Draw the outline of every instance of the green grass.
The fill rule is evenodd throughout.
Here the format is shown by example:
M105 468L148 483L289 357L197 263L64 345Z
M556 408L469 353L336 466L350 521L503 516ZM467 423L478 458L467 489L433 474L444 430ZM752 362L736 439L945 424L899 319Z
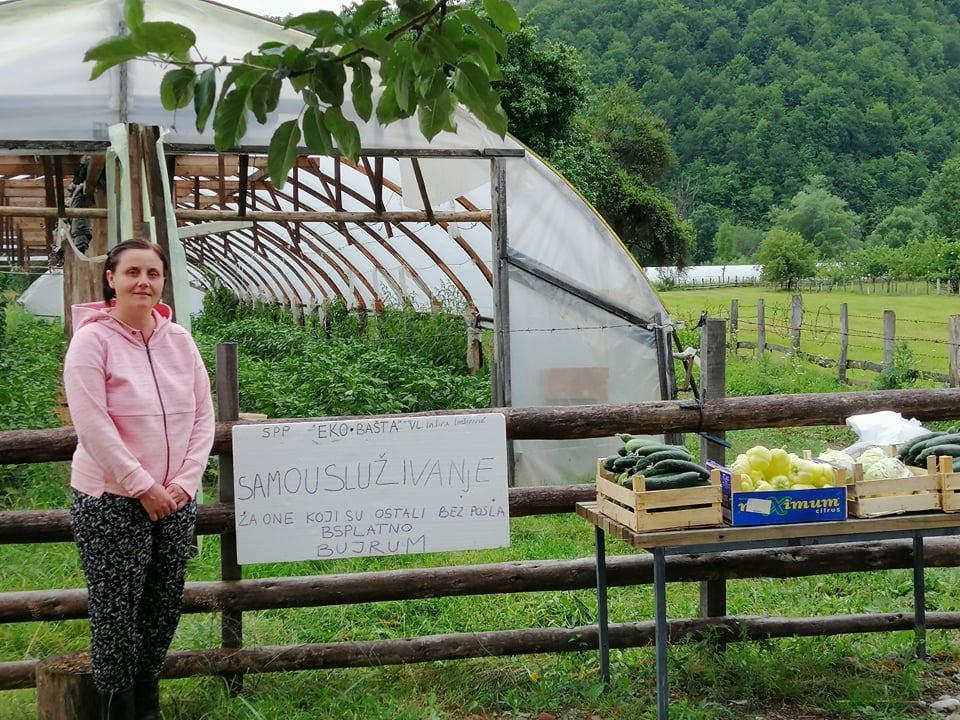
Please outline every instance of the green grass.
M568 653L430 663L398 667L281 673L246 677L244 695L231 699L218 678L195 678L163 682L163 710L166 720L309 718L531 718L544 711L576 720L596 715L608 720L654 718L654 662L652 648L613 651L614 688L603 693L595 653ZM903 660L913 643L909 632L737 643L718 659L705 645L684 643L671 648L671 718L707 720L763 716L898 719L914 718L917 698L935 693L932 670L953 667L960 657L955 634L931 630L928 641L935 658L929 667ZM442 633L585 625L596 621L595 592L577 591L445 598L244 613L245 643L250 646L393 638ZM807 616L844 613L909 611L912 600L909 570L787 579L735 580L728 582L728 604L731 614ZM593 556L593 532L585 522L570 514L512 519L510 547L498 550L250 566L243 571L246 579L542 559L568 559ZM72 543L0 546L0 592L84 587L77 554ZM806 365L728 359L729 394L828 392L844 387ZM33 659L88 646L88 623L84 621L0 624L0 662ZM32 465L26 482L19 469L0 468L7 492L0 497L0 509L64 508L68 501L66 463ZM854 438L847 428L826 427L736 431L728 434L736 452L757 443L816 451L846 445ZM654 611L650 586L610 589L610 621L650 621ZM183 617L172 648L214 647L219 643L219 615L196 614ZM930 609L960 611L960 578L955 570L933 568L927 572L927 596ZM189 582L219 579L219 542L211 535L188 567ZM698 613L699 587L694 583L675 583L668 588L668 616L689 617ZM34 690L0 692L0 719L34 720ZM18 362L45 361L45 373L56 378L59 348L51 331L49 339L29 344ZM16 310L7 337L45 332ZM18 419L49 418L50 407L36 406ZM609 541L610 556L634 552L621 542ZM56 392L47 391L45 403L55 402ZM686 436L692 449L697 438Z
M800 349L836 360L839 347L839 309L841 303L847 302L849 317L849 359L881 362L883 346L883 311L892 309L897 315L897 336L907 340L920 369L946 374L948 370L947 322L950 315L960 313L960 295L869 295L850 292L804 293L804 316ZM703 310L716 317L729 317L731 299L739 300L739 340L755 342L757 333L757 299L764 298L768 342L790 346L791 293L764 288L748 287L726 287L701 290L676 290L659 293L669 312L677 319L694 322ZM847 373L852 378L872 382L876 380L876 373L852 370Z

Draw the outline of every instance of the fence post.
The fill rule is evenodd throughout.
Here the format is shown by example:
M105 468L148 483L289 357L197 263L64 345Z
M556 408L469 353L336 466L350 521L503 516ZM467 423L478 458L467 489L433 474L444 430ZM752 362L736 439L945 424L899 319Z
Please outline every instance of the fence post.
M676 373L672 345L673 328L665 325L665 319L663 313L655 313L654 320L657 327L655 337L661 393L661 400L675 400L677 396ZM683 433L665 433L664 439L667 444L683 445Z
M791 338L792 354L798 354L800 347L800 339L803 316L802 295L792 295L791 320Z
M239 415L238 360L236 343L219 343L216 347L216 388L218 419L222 421L237 420ZM220 543L221 577L223 581L242 580L242 568L237 562L237 548L235 531L231 529L222 533ZM221 612L221 646L225 649L234 649L243 647L242 611L231 610ZM232 453L220 453L219 458L219 501L230 505L234 504L234 473ZM243 675L227 675L225 679L232 695L242 691Z
M735 353L738 351L738 310L739 304L738 299L731 300L730 315L730 326L729 330L730 334L730 349Z
M895 328L896 321L895 316L895 312L891 310L885 310L883 318L884 335L883 342L883 349L882 366L884 372L891 372L894 366Z
M726 322L722 319L712 319L708 318L701 332L701 396L706 405L712 400L725 397L726 365ZM726 615L726 590L725 579L700 582L700 617L721 617ZM700 437L700 459L702 464L709 460L725 464L725 447ZM717 437L724 438L724 432L714 432ZM724 644L719 642L717 649L722 650Z
M948 335L949 375L951 387L960 387L960 315L951 315L949 319L948 330Z
M838 377L839 381L845 383L847 380L846 375L848 351L848 307L847 303L840 304L839 319L839 346L838 369Z
M755 355L758 358L762 358L765 348L766 341L765 322L765 310L763 297L757 300L757 345Z

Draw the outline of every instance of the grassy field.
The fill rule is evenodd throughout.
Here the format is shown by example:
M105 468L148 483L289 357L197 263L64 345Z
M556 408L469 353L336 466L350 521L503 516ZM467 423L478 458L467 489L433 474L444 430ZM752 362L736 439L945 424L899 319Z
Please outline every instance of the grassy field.
M960 313L960 295L909 295L897 296L840 292L803 294L804 314L801 336L801 350L835 359L839 348L839 309L841 303L847 303L849 316L849 359L880 362L883 357L883 310L893 310L897 317L897 336L906 340L920 369L943 373L948 373L947 323L950 315ZM728 287L702 290L677 290L660 293L673 317L688 321L697 319L704 309L713 317L729 317L731 299L739 300L739 336L741 341L757 341L757 299L764 298L767 342L790 345L791 293L756 287ZM851 378L873 381L876 373L849 371Z
M434 663L397 667L271 674L247 677L244 695L231 698L217 677L163 682L163 711L165 720L236 720L386 718L398 720L429 718L535 718L544 711L568 720L653 718L654 659L650 648L613 652L614 688L604 693L594 653L572 653ZM911 632L735 643L720 659L702 644L682 644L671 648L671 717L681 720L720 720L730 718L858 718L900 720L924 715L916 701L946 692L960 656L956 633L930 631L928 639L933 658L926 666L910 660ZM588 590L564 593L523 593L244 613L245 643L266 645L408 637L427 634L536 627L568 627L596 622L596 593ZM844 613L910 611L912 599L909 570L776 580L740 580L728 582L728 603L731 614L807 616ZM402 557L248 566L243 577L258 578L540 559L591 557L593 533L584 522L568 514L511 520L511 545L508 549ZM0 592L84 587L77 554L71 543L0 546ZM728 393L739 395L840 390L835 381L804 366L769 359L759 362L730 359ZM0 624L0 662L32 659L88 646L87 621ZM66 507L68 500L66 463L0 468L0 510ZM45 370L32 387L45 404L56 403L57 333L13 309L7 329L8 341L21 343L19 353L6 353L4 371L43 361ZM842 447L854 439L847 429L827 427L740 431L727 434L737 451L757 443L794 449ZM610 589L610 621L651 620L654 609L650 586ZM182 619L173 649L217 646L221 621L215 614L194 614ZM960 578L954 569L930 569L927 574L927 601L930 609L960 611ZM217 580L219 576L218 538L208 537L189 567L189 581ZM0 692L0 719L35 720L33 690ZM668 589L668 615L675 618L698 614L698 585L678 582ZM49 409L21 405L4 417L6 428L38 413L52 422ZM16 397L17 374L0 374L0 397ZM614 540L607 546L610 556L634 551Z

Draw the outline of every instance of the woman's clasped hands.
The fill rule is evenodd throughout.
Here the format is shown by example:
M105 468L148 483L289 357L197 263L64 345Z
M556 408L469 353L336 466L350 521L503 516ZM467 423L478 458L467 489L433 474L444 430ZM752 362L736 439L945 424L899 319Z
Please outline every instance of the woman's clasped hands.
M190 501L190 497L179 485L173 484L167 487L155 482L146 492L139 497L141 504L147 513L151 521L156 521L165 517L182 508Z

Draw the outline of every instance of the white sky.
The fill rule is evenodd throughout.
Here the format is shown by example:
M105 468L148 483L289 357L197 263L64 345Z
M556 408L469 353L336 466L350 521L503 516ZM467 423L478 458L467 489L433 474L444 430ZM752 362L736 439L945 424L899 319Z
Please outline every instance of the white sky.
M330 10L337 11L346 3L342 0L217 0L222 4L230 6L261 15L265 14L282 17L289 13L298 14L320 10Z

